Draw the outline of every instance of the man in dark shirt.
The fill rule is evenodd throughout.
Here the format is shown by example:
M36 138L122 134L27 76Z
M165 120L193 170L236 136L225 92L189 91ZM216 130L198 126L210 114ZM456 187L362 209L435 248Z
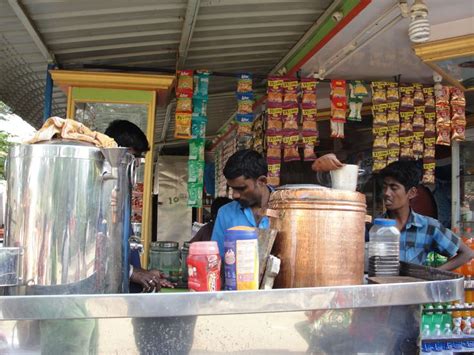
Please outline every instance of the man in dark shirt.
M190 242L203 241L210 241L211 239L215 221L217 217L217 214L220 208L230 202L232 202L232 200L226 197L217 197L213 202L211 206L211 220L202 227L191 240Z

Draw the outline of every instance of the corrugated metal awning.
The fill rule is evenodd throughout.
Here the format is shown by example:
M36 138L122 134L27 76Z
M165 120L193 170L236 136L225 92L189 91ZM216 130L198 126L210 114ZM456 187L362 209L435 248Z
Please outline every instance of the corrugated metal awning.
M181 67L234 73L246 71L266 76L331 4L332 0L300 0L294 1L272 0L141 0L84 1L38 0L0 0L0 35L1 51L0 72L0 99L9 105L14 111L36 127L41 125L47 61L13 10L10 3L18 3L60 67L64 69L82 69L84 65L95 66L119 66L174 70L177 65L179 52ZM234 94L237 79L212 76L210 82L210 96L208 112L208 135L213 136L235 111L236 103ZM162 133L165 124L166 108L158 108L157 113L155 142L172 140L174 126L172 120L166 125L167 131ZM53 114L65 117L66 96L55 87L53 102ZM195 21L189 21L190 11L196 16ZM255 86L258 90L260 81L255 80Z

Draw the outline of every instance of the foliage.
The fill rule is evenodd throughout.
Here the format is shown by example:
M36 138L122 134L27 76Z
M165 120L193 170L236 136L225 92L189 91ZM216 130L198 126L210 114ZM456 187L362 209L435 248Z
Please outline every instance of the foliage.
M4 170L5 162L9 148L12 144L9 140L10 136L8 133L4 132L0 132L0 178L1 180L5 180L5 172Z

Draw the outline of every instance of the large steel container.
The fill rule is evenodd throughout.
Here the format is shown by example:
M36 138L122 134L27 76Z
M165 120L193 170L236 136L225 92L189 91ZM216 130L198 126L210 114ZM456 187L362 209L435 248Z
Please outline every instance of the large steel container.
M315 185L288 185L280 188L271 194L268 213L271 217L270 227L279 230L272 253L281 258L281 268L275 282L275 287L280 288L306 287L361 284L363 282L365 217L366 211L365 197L362 193L330 189Z
M5 247L20 250L15 260L18 264L17 276L5 281L14 287L9 288L11 294L115 293L123 291L127 286L128 251L124 239L124 227L128 228L129 224L124 222L124 208L129 201L130 171L132 157L125 148L100 149L87 144L61 141L53 141L45 144L23 145L14 146L9 153L7 163L7 202Z

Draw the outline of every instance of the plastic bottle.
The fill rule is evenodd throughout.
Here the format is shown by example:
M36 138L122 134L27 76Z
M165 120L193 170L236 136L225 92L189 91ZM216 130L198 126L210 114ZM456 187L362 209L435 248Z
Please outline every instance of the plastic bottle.
M443 343L443 350L448 351L448 352L453 350L454 345L452 340L447 340L453 338L453 334L451 329L451 325L450 323L446 323L442 333L442 337L445 339Z
M258 237L257 230L254 228L243 226L238 226L226 230L224 236L224 256L225 278L225 290L258 290L259 276Z
M430 340L431 338L430 326L427 324L425 324L422 333L422 343L421 350L423 354L427 354L431 353L433 343L429 342L425 342L424 340Z
M460 350L463 348L462 343L463 333L461 329L461 318L457 317L459 318L453 318L453 325L454 325L452 333L453 335L453 349L456 350Z
M220 273L221 267L221 261L217 242L213 241L206 242L195 242L190 245L189 252L189 256L187 257L188 275L188 288L193 291L220 291L221 289Z
M440 324L435 324L435 328L432 335L432 338L436 339L436 338L440 339L443 337ZM444 342L442 341L437 341L433 343L433 352L442 352L444 347Z
M470 317L466 317L468 318L463 329L464 338L462 342L463 347L468 350L470 350L474 349L474 343L473 339L474 333L471 327L471 324Z
M369 271L369 276L395 276L399 274L399 247L400 233L396 227L396 221L389 219L375 219L373 227L369 230Z

